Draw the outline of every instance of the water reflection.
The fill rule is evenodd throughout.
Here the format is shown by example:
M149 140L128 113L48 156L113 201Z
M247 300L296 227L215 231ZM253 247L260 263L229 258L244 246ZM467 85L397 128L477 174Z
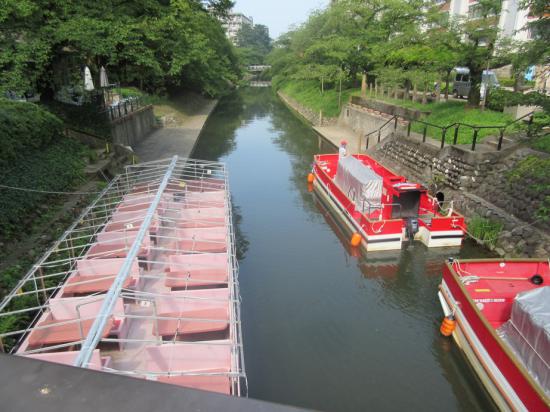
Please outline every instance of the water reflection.
M450 255L479 256L480 251L468 245L460 251L445 249L429 250L417 242L401 250L363 254L348 247L348 237L308 189L306 179L315 153L334 151L266 89L244 89L221 101L199 140L194 157L227 162L229 172L239 245L243 246L239 258L245 357L251 397L322 410L354 411L359 410L457 410L488 409L488 404L476 380L455 345L439 336L438 327L442 314L436 294L443 262Z

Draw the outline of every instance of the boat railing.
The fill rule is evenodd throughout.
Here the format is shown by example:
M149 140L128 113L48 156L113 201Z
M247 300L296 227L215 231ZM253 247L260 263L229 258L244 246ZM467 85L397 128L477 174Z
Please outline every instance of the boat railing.
M382 219L384 209L387 207L392 207L392 209L397 206L399 213L399 219L401 218L402 210L402 205L398 203L373 203L367 200L368 199L363 199L362 210L364 214L365 208L365 203L367 204L368 208L367 207L368 212L366 216L368 220L372 220L370 215L377 210L380 210L379 220L389 220L387 219ZM394 219L396 218L391 218Z

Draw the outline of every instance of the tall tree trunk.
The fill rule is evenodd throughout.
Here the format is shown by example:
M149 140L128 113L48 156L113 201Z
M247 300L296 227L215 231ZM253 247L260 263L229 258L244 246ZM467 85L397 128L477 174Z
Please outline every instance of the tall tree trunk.
M426 81L424 84L424 86L422 98L422 104L427 104L427 92L428 86Z
M361 95L362 97L366 97L367 85L367 76L365 72L364 71L362 75L361 88Z
M514 92L519 92L522 84L522 76L523 72L519 71L514 71L514 83L513 88Z
M480 103L480 90L482 74L482 69L480 70L471 70L470 74L471 84L470 90L468 96L468 105L471 107L478 107Z
M445 80L446 84L445 91L445 100L448 101L449 93L449 87L451 70L447 70L446 74L446 78Z

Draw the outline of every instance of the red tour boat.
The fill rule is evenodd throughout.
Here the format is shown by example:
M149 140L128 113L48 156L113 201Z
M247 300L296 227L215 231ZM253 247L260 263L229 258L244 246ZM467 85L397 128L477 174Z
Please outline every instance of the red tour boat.
M451 335L463 351L488 392L501 410L534 411L546 411L550 409L550 261L529 259L519 260L454 260L450 259L444 268L439 297L445 316L441 329L443 335Z
M442 204L428 194L427 189L420 184L408 182L405 177L396 174L381 165L367 155L340 156L336 154L323 154L314 156L313 172L308 178L321 199L346 225L353 234L351 242L354 246L362 245L367 251L400 249L404 240L418 240L429 247L460 246L465 232L465 219L450 206L447 210L442 209Z

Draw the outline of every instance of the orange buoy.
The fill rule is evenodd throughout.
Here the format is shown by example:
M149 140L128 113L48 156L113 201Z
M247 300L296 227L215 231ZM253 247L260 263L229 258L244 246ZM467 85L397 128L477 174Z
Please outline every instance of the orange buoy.
M307 186L308 192L313 192L313 185L312 183L308 183L308 188Z
M309 173L307 177L307 182L309 183L313 183L315 178L314 174L313 173Z
M451 314L450 316L446 316L443 320L440 329L440 331L443 336L451 336L456 327L456 322L453 316Z
M352 247L356 247L360 245L362 240L362 238L360 234L356 232L354 232L350 240L350 244Z

